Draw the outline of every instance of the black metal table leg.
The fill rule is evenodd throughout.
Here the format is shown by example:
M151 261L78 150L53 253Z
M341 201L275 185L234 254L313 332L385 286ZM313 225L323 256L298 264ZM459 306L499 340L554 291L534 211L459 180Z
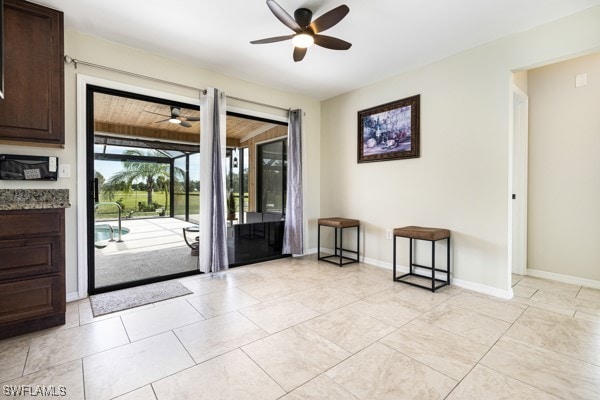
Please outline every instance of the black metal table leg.
M435 292L436 287L435 284L436 279L435 276L435 241L431 241L432 253L432 267L431 272L432 270L431 285L431 291L434 292Z
M320 230L321 226L322 225L318 224L318 260L321 260L320 251Z

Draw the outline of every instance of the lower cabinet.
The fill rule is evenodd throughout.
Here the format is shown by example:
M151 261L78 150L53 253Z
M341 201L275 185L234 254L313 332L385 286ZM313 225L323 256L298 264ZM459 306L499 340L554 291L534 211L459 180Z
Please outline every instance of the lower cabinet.
M65 289L64 228L64 209L0 211L0 339L63 324L65 320L66 297Z

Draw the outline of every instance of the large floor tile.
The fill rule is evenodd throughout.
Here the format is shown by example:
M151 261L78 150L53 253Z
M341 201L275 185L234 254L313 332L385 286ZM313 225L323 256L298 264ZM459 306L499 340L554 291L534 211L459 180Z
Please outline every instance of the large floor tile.
M127 314L122 316L123 323L131 341L135 341L169 331L170 330L204 320L204 318L191 304L184 300L162 304L158 303L155 307Z
M76 360L38 372L4 383L2 392L7 398L24 399L50 399L63 398L71 400L84 400L84 386L81 360ZM23 386L33 389L33 393L23 393L20 395L13 394L7 396L6 390L17 390ZM50 390L50 395L46 396L40 395L45 390Z
M559 398L542 391L515 379L509 377L484 366L477 365L469 374L451 393L446 399L449 400L552 400L559 400Z
M233 270L228 270L224 272L215 273L206 275L196 281L201 287L205 289L208 293L223 290L230 288L262 282L264 279L260 276L247 272L242 271L238 272Z
M584 313L585 312L576 311L574 317L578 319L588 320L589 321L600 322L600 315L595 315Z
M83 363L84 368L86 400L100 400L109 399L129 392L194 365L193 360L172 332L162 334L84 358Z
M483 356L490 348L466 338L437 328L419 321L413 321L380 340L380 342L399 351L456 380L461 380Z
M25 375L50 367L129 343L128 338L120 318L114 318L78 327L53 333L32 339L29 353L25 369Z
M208 320L199 322L173 331L198 364L205 361L267 336L268 333L246 318L237 312L232 312Z
M156 400L156 399L152 386L148 385L141 388L128 393L118 397L114 400Z
M325 375L342 386L359 399L364 400L429 399L443 399L458 382L380 343L375 343L326 372Z
M246 355L239 350L231 352L161 380L152 384L159 400L199 400L203 399L212 400L265 400L276 399L285 394L284 390L280 387Z
M207 318L211 318L223 314L256 304L261 303L258 299L239 289L235 288L224 291L220 291L187 299L188 302L194 306L201 314Z
M296 326L255 342L242 348L245 352L281 386L287 391L293 390L348 357L349 353L304 326Z
M293 277L279 276L281 277L266 279L259 282L240 286L239 288L249 294L263 301L267 301L277 299L304 290L324 285L324 282L318 279L313 278L301 277L297 278Z
M519 286L517 285L512 288L514 296L528 299L532 297L537 291L538 289L526 287L527 286Z
M523 286L540 290L553 293L571 297L575 297L578 293L581 287L581 286L544 279L526 276L517 283L517 286Z
M577 296L579 298L600 302L600 289L589 288L587 287L582 287L580 291Z
M396 328L392 326L348 307L344 307L306 322L303 325L314 331L344 349L352 353L356 353L374 342L395 330Z
M511 274L511 285L514 286L524 277L523 275L513 274Z
M538 293L538 289L532 294L531 298L527 298L523 297L515 296L511 299L511 303L512 302L525 305L531 308L532 307L552 312L557 313L568 316L573 316L576 312L575 308L570 308L559 306L554 304L548 303L541 301L537 301L532 299L533 296Z
M573 309L593 315L597 315L600 316L600 301L563 295L563 294L556 293L540 290L532 296L531 300L538 303L543 303L559 307Z
M387 280L380 279L379 277L373 277L368 274L360 273L356 273L329 285L348 293L357 296L361 298L390 289L394 286L394 284L391 277Z
M355 399L357 398L347 391L342 387L324 375L319 375L319 376L286 395L281 400L348 400Z
M447 304L453 305L498 319L511 323L517 320L519 317L527 307L524 305L480 294L476 294L464 292L455 296L448 300Z
M269 333L274 333L306 321L319 315L316 311L303 305L298 302L290 300L276 301L256 305L240 310L240 313Z
M359 297L341 290L333 286L325 286L306 290L285 297L285 299L290 299L298 302L321 313L325 313L342 307L355 301L359 300Z
M396 282L393 290L389 292L391 296L392 300L403 303L416 310L422 313L426 312L445 302L458 293L453 290L441 290L434 293L424 289L412 287L401 283ZM454 289L451 287L445 287L442 289Z
M531 308L507 331L506 336L523 342L595 364L600 366L600 324Z
M511 377L527 383L541 390L562 398L572 400L586 400L598 398L598 388L600 388L600 368L591 364L547 350L520 342L510 338L502 338L484 357L480 363L486 366Z
M7 339L6 344L0 347L0 383L16 378L20 377L23 372L28 353L30 341L28 340L11 340L10 343Z
M358 302L352 303L349 307L393 326L400 327L419 316L423 313L404 301L398 301L395 295L397 292L393 289L370 296L366 297Z
M149 304L117 312L95 317L93 315L91 307L89 300L86 299L79 302L78 305L79 311L80 325L84 325L117 317L142 310L153 308L155 304Z
M504 321L462 308L446 304L442 304L431 311L425 314L417 319L455 334L468 338L484 345L491 346L501 337L511 324Z

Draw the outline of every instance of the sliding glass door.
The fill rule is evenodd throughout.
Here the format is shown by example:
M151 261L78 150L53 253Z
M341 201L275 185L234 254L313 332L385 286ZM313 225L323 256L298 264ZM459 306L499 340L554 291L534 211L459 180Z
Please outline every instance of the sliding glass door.
M88 217L88 293L92 294L145 284L199 273L197 242L200 233L198 228L199 196L199 141L198 110L189 105L122 92L89 86L87 96L88 107L87 174L89 184Z

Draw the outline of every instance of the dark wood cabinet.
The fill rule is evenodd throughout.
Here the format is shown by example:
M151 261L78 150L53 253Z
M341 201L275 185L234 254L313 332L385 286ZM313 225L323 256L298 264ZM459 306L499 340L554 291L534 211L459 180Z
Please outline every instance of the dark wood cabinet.
M31 210L0 211L0 339L57 325L64 324L66 304L64 242L64 209L41 209Z
M4 0L4 99L0 99L0 140L6 141L29 142L64 145L64 33L62 12L21 0Z

